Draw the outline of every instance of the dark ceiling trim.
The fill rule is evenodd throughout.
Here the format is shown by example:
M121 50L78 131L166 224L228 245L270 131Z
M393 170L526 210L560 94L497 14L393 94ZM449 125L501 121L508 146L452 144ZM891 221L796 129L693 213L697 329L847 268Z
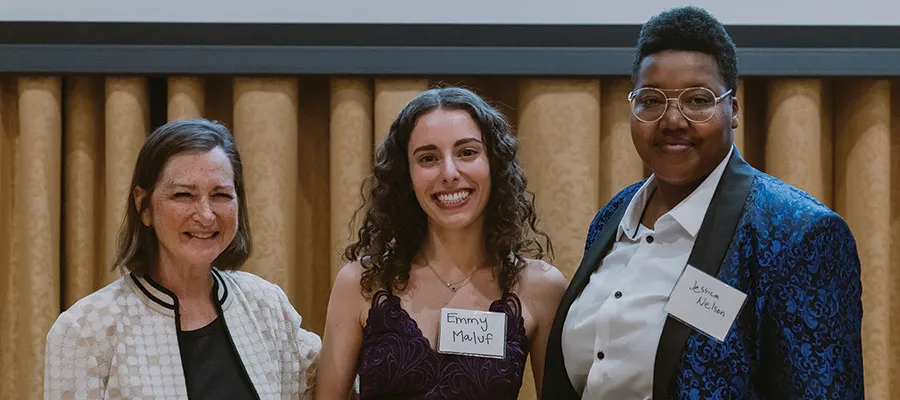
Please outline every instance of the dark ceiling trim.
M182 74L244 74L267 75L319 74L336 75L431 75L440 74L570 76L629 75L634 49L621 47L517 47L353 46L199 46L177 45L62 45L0 44L0 72L25 73ZM740 73L744 76L900 76L900 49L846 48L741 48L738 53Z
M99 44L136 45L178 45L311 46L490 47L633 47L640 30L640 25L445 24L308 24L188 23L90 22L0 22L0 44ZM736 25L727 27L737 46L747 48L900 48L900 26L789 26Z

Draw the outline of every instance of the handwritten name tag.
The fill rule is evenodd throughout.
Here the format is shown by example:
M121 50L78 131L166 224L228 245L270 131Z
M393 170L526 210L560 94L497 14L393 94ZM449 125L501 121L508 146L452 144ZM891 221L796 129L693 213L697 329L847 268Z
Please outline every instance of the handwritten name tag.
M505 358L505 350L506 314L498 312L480 311L446 308L442 308L441 313L439 342L438 351L442 353L477 356L491 358Z
M733 288L692 266L688 265L679 279L666 306L666 312L681 321L717 340L723 342L735 319L743 306L747 296L739 290Z

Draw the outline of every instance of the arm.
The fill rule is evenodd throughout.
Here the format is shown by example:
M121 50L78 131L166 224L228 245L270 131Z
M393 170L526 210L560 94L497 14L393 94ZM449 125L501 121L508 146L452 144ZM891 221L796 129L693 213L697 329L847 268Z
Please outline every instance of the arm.
M531 335L530 345L531 351L531 364L535 386L535 391L539 399L542 388L543 375L548 341L559 303L567 287L567 281L563 274L553 266L541 261L532 261L523 284L523 293L524 300L533 318L535 328Z
M46 344L44 378L44 399L93 397L96 390L97 396L104 396L108 379L109 367L109 360L105 360L98 356L92 351L95 347L97 339L91 332L88 336L82 335L82 328L71 312L61 314L48 333Z
M769 294L768 321L763 320L763 346L762 359L765 370L771 371L767 376L772 392L770 398L820 398L863 399L864 395L861 332L862 313L860 263L854 239L846 223L836 215L831 214L811 222L804 231L801 239L790 249L781 279L773 283Z
M356 374L357 361L362 342L362 312L367 304L361 293L360 280L362 268L357 261L344 266L337 275L328 305L322 357L319 369L316 400L326 400L335 399L346 400L351 394Z

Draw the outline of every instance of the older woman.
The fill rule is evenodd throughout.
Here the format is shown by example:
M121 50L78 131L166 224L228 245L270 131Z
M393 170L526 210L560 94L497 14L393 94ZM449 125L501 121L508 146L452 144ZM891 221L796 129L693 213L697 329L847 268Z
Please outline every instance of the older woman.
M311 397L316 362L321 346L320 337L301 328L301 319L279 287L252 274L237 271L250 255L251 239L240 158L230 133L223 125L203 120L187 120L165 124L150 135L139 155L132 181L125 222L120 233L115 264L125 272L120 279L86 297L61 314L48 334L46 347L45 398L203 398L230 399Z
M356 241L344 253L349 262L337 275L328 311L317 399L346 399L358 374L361 399L516 399L523 380L526 358L530 351L536 387L540 388L546 345L556 309L567 283L561 272L540 260L544 248L534 237L543 237L549 251L549 238L536 227L536 214L517 155L517 141L503 115L471 91L453 87L429 90L412 100L395 120L378 155L364 210L365 216Z

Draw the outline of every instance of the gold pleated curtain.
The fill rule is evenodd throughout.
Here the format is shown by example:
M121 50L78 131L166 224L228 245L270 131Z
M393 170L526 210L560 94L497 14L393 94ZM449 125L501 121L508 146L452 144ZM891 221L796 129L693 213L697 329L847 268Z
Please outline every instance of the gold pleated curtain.
M348 224L359 202L360 185L371 169L374 152L400 108L418 92L434 85L451 84L469 86L497 104L519 130L523 161L544 228L552 235L557 253L554 264L570 277L580 262L586 229L595 212L619 189L648 175L631 144L626 97L631 85L626 76L591 79L534 79L526 77L216 77L169 77L163 113L169 120L198 117L220 120L232 128L243 156L255 249L245 268L282 286L310 329L322 333L331 281L340 266L339 253L349 235ZM45 334L61 310L118 277L110 268L115 232L122 220L133 164L151 126L151 103L147 77L7 76L0 78L0 399L41 398ZM866 390L868 399L900 399L900 294L900 231L900 82L874 79L809 79L747 78L738 89L742 123L734 137L741 152L755 166L805 190L843 215L854 232L862 261ZM521 398L535 397L529 372Z

